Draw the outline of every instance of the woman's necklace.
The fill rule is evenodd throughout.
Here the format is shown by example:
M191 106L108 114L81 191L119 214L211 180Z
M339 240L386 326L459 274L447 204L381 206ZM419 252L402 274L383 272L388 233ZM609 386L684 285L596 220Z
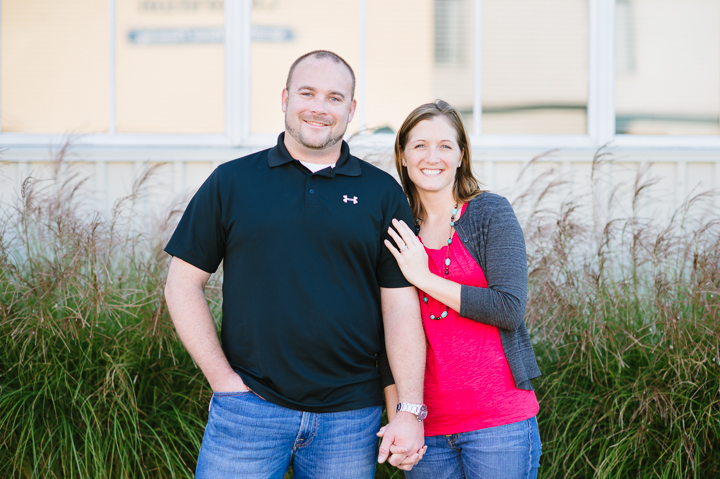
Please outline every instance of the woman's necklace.
M457 213L458 204L456 203L452 211L450 225L450 233L447 242L447 246L445 262L445 278L449 280L449 269L451 262L449 255L450 246L452 242L452 237L455 225L455 216ZM443 311L438 317L430 313L430 320L439 320L448 316L449 306L446 305L445 311ZM427 294L423 291L423 302L428 304L429 300ZM416 234L419 234L420 229L419 218L416 221Z

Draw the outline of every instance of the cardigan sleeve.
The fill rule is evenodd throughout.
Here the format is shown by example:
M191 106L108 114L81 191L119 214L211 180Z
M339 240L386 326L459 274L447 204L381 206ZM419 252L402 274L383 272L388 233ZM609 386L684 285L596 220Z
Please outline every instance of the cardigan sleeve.
M484 288L462 285L460 315L476 321L509 330L516 330L523 322L527 298L527 262L525 244L523 233L513 209L507 199L502 198L490 216L487 226L477 225L481 231L476 232L475 239L479 253L484 259L483 271L487 280L488 287ZM481 244L484 236L484 247L484 252Z

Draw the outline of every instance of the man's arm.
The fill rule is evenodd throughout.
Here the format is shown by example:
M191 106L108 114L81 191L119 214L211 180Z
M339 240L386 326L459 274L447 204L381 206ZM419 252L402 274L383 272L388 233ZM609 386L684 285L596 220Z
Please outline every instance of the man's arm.
M399 402L419 404L423 402L423 389L425 362L425 338L420 317L420 308L416 289L412 287L404 288L381 288L381 299L387 354L396 383ZM423 424L417 420L416 416L408 412L398 412L384 431L379 453L378 462L384 462L390 453L390 446L393 445L393 453L389 459L390 464L397 467L407 456L418 452L424 444L424 433ZM394 453L404 449L405 453Z
M223 352L217 336L215 325L204 294L204 288L209 278L210 274L174 256L169 271L165 291L165 296L169 311L177 332L183 344L205 376L214 392L224 392L243 391L248 389L240 377L230 366Z

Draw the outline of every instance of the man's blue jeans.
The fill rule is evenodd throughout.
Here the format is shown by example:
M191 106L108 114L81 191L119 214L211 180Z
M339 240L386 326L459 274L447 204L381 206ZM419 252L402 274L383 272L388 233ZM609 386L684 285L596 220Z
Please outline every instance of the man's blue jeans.
M425 442L428 448L422 460L411 471L404 473L408 479L449 479L453 478L478 479L533 479L537 477L541 452L541 446L536 417L530 419L506 425L482 429L464 433L426 437Z
M263 400L251 392L215 393L212 398L208 422L204 435L196 471L196 479L244 478L283 478L289 466L293 465L294 479L313 478L347 478L368 479L373 478L376 464L378 440L376 434L380 426L381 406L333 413L311 413L288 409Z

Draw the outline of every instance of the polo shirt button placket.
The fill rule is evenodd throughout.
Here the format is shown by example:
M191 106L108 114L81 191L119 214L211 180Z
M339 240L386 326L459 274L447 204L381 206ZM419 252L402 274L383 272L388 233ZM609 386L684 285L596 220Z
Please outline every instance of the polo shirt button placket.
M313 186L313 177L311 176L307 179L306 183L305 206L314 206L318 204L316 187Z

